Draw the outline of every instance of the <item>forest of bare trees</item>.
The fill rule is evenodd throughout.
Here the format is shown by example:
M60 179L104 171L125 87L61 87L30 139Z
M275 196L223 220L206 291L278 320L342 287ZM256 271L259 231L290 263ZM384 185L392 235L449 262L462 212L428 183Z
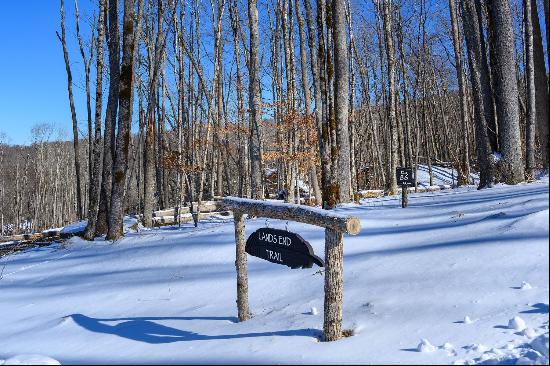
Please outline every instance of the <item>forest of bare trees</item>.
M152 211L175 206L175 218L182 206L226 195L255 198L275 198L284 189L286 201L299 203L305 194L309 203L328 208L357 199L361 190L381 188L388 195L397 194L396 168L449 162L458 173L458 185L472 184L469 172L480 173L479 188L489 188L497 182L513 184L531 180L549 165L548 0L450 0L446 2L423 0L190 0L94 0L95 12L81 19L76 0L69 5L60 0L59 63L64 61L67 74L68 104L72 118L72 137L49 124L37 124L32 132L33 142L28 146L12 145L0 134L0 204L2 235L62 226L80 219L88 220L86 239L105 234L110 241L121 238L123 214L142 214L144 226L153 226ZM78 116L73 89L76 83L86 94L86 116ZM77 37L79 49L68 49L67 37ZM76 29L66 29L68 16L75 18Z

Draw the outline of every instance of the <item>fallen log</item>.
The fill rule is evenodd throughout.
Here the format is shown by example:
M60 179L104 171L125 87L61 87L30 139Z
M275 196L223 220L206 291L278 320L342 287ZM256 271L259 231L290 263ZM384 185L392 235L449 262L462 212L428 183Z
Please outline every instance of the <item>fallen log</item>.
M222 206L221 201L206 201L201 203L200 212L212 212L220 210ZM175 208L171 208L169 209L161 210L153 212L153 217L159 217L174 216L175 212ZM180 208L180 214L186 214L190 213L190 206L184 206ZM196 212L198 206L197 202L193 202L193 211Z
M175 224L176 222L173 215L167 215L169 216L153 217L153 223L155 226L168 225ZM217 211L213 212L202 212L198 215L199 220L213 216L217 215L226 216L230 215L232 213L229 211ZM180 222L184 223L193 222L193 215L190 213L180 214Z

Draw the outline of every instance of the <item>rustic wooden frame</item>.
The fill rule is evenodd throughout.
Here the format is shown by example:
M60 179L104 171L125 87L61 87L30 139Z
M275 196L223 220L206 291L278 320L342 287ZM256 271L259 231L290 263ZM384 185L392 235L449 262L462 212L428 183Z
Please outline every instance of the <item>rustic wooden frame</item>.
M323 332L325 341L335 341L342 337L343 278L343 233L354 235L358 234L360 230L360 221L356 218L317 208L292 204L239 198L235 197L225 197L223 201L223 206L234 213L236 249L236 259L235 263L237 274L237 304L239 321L245 321L251 318L248 303L248 283L245 229L245 214L258 217L288 220L320 226L325 228L325 253L324 316Z

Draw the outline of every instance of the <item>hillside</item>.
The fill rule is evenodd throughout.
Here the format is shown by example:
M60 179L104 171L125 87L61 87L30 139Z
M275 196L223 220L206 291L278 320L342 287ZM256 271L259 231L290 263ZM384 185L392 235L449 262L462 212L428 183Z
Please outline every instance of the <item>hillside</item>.
M1 258L0 301L0 359L18 363L29 358L28 354L44 355L64 363L407 363L548 363L549 243L549 194L548 177L534 183L514 186L499 185L489 190L476 191L473 187L410 195L409 209L401 209L398 197L364 199L360 205L341 206L337 211L361 218L362 230L358 236L346 236L344 252L344 328L353 330L354 335L333 343L319 342L323 319L323 276L318 267L293 270L249 256L249 299L254 318L244 323L236 323L235 244L232 217L215 217L195 228L190 225L128 232L125 238L113 244L98 240L92 243L75 238L63 243ZM289 222L288 229L308 239L318 256L324 257L322 228ZM247 219L247 235L266 224L266 219ZM286 221L268 220L269 227L286 228ZM509 328L509 319L517 318L515 329Z

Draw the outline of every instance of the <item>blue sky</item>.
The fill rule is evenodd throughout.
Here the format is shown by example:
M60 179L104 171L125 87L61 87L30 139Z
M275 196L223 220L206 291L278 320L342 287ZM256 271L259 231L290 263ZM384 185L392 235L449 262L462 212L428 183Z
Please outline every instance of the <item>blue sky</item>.
M31 129L34 124L48 122L66 130L68 139L71 135L71 120L67 90L67 81L61 45L55 32L60 29L60 3L56 0L27 0L3 2L3 10L0 14L1 53L0 58L0 131L7 135L12 144L27 144L31 142ZM81 122L79 128L84 132L86 125L85 94L78 88L83 88L83 66L75 39L74 14L74 0L66 0L67 27L67 35L75 84L74 90L78 118ZM88 18L91 13L92 0L79 0L79 7L81 14L81 26L87 37L89 30Z

